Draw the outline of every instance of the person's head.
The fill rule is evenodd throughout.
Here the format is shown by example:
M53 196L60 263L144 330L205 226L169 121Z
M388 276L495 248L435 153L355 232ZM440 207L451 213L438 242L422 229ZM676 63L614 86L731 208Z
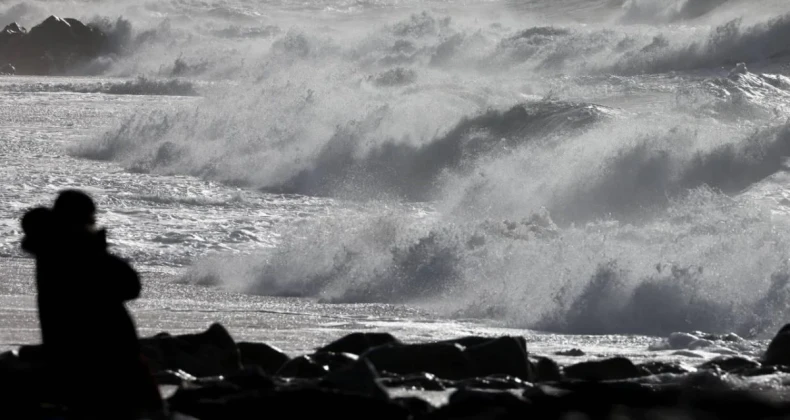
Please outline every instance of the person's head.
M52 210L59 222L75 227L92 227L95 223L95 217L96 207L93 201L88 195L81 191L77 190L65 190L60 193L55 202Z

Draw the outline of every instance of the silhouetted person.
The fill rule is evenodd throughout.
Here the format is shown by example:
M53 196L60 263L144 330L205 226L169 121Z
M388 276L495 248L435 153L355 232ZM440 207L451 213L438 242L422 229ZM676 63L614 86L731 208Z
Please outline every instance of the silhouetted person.
M91 198L79 191L68 190L60 193L52 209L40 207L28 211L21 220L25 235L21 247L36 257L37 300L43 346L53 391L62 402L82 418L135 418L139 413L160 410L163 404L157 388L141 357L136 327L124 303L137 298L141 288L138 275L128 263L107 251L106 231L95 229L95 206Z

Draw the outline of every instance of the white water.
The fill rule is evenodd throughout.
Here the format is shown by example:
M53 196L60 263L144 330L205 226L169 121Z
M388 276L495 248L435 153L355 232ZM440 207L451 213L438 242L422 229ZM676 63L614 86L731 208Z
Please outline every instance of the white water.
M92 76L0 79L0 169L5 181L0 192L0 249L8 275L0 341L7 346L36 340L28 266L19 266L19 217L27 207L50 202L60 188L80 187L96 197L116 250L150 275L146 297L136 306L143 331L199 329L220 319L242 338L274 341L290 351L301 351L351 329L397 329L410 339L421 340L474 332L497 333L493 326L607 336L529 335L539 351L584 346L594 355L618 352L649 357L647 336L697 330L767 337L786 321L789 198L783 157L790 152L788 53L790 7L785 2L687 1L406 2L234 2L84 3L23 3L0 14L29 27L51 12L84 19L125 17L131 24L106 24L128 49L119 57L104 57L78 72ZM134 82L119 95L105 93L137 76L166 81L174 75L194 85L200 96L165 96L156 83ZM729 73L738 62L746 62L747 72Z

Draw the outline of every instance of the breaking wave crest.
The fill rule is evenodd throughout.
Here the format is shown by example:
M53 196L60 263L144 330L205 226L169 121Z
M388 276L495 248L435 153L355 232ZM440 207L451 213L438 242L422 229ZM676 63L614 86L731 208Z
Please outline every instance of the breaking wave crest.
M787 229L778 229L764 209L739 202L707 188L699 188L675 201L665 216L639 226L607 221L566 228L557 227L545 211L520 220L458 220L444 216L417 218L398 212L381 213L366 219L340 220L312 225L290 235L280 247L254 257L208 259L192 268L183 281L206 285L220 285L240 292L271 295L311 297L339 303L379 302L424 304L451 316L495 318L516 326L571 333L634 333L663 335L675 331L737 332L752 337L768 332L790 314L783 300L788 294L786 257L790 240Z

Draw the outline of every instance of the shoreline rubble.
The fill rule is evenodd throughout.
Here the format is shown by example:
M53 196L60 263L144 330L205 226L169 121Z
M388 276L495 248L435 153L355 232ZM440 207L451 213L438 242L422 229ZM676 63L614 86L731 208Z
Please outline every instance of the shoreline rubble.
M468 337L410 345L387 333L353 332L308 354L290 357L277 348L264 343L236 342L226 328L217 322L201 333L177 335L162 333L141 339L142 352L152 368L158 385L176 389L165 399L173 418L216 419L262 418L281 411L293 419L316 415L356 419L506 419L515 418L564 419L573 414L585 419L678 418L703 419L751 418L790 418L790 400L781 389L781 384L790 383L790 324L781 329L761 359L725 355L693 365L656 361L636 363L623 356L587 360L562 366L549 357L530 354L524 337ZM36 417L60 408L46 406L45 398L36 392L41 368L41 346L29 345L0 355L0 387L7 398L6 409ZM442 391L448 395L447 402L436 406L420 396L420 392ZM694 342L688 336L673 336L668 339L677 345L678 341ZM409 390L417 395L393 396L395 390ZM721 336L722 340L737 341L733 336ZM107 367L109 381L113 380L111 367ZM773 388L760 383L780 385Z

